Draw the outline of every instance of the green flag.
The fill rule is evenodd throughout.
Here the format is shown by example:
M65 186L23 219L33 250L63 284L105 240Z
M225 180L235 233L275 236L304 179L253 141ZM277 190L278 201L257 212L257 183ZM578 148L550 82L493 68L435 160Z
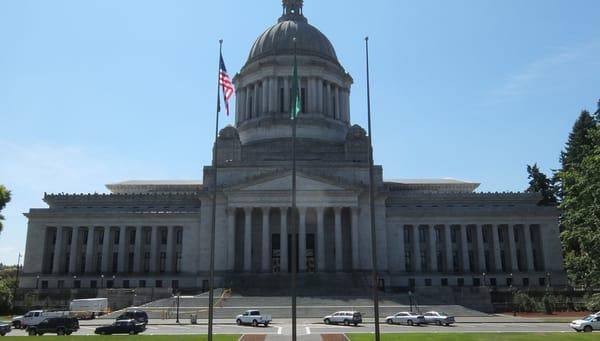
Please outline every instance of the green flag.
M291 103L291 119L295 119L301 111L301 101L300 97L298 73L297 63L296 56L294 56L294 66L292 82Z

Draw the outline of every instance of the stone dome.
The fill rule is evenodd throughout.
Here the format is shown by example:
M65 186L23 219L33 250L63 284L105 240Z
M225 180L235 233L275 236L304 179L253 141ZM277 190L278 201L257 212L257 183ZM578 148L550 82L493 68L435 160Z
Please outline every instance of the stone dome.
M250 63L264 57L275 55L294 54L294 45L293 38L296 37L296 46L298 55L310 55L320 57L339 64L336 53L333 46L327 37L315 27L309 24L306 18L302 13L300 8L298 12L291 11L285 14L280 18L278 23L269 28L257 38L251 49L247 63Z

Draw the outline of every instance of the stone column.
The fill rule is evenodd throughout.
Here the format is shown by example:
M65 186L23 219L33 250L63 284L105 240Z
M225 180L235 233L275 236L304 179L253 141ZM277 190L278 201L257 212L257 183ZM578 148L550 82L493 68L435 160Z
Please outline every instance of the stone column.
M435 224L431 224L428 226L429 234L429 260L430 264L429 269L430 272L437 272L438 270L437 259L437 246L435 238L436 236L435 228Z
M246 120L246 97L247 93L246 89L242 87L238 90L240 99L240 105L238 109L239 115L239 122L241 123Z
M509 249L510 264L512 272L517 272L519 271L518 266L516 245L514 236L514 226L512 225L507 225L507 231L509 246L510 251Z
M500 250L500 246L498 234L499 230L499 225L493 224L491 230L492 234L492 238L494 253L494 266L495 264L494 270L497 272L502 272L501 254Z
M268 111L269 92L268 89L269 89L268 82L268 78L264 78L262 82L262 103L261 108L262 106L261 112L261 116L265 116Z
M322 207L317 207L316 211L317 217L317 272L321 272L325 271L325 255L324 224L324 213L325 209Z
M307 207L298 207L299 218L298 239L299 246L298 251L299 258L299 263L298 272L306 272L307 265L306 258L306 219Z
M277 78L275 77L270 77L268 78L269 88L269 109L268 109L270 113L274 113L277 112L277 104L279 96L279 92L277 86Z
M245 218L244 239L244 271L249 273L252 269L252 235L251 231L252 225L251 226L252 214L252 207L244 207Z
M271 263L270 259L271 254L270 239L269 213L270 207L263 207L262 210L262 272L271 272Z
M341 215L342 207L334 207L335 217L335 261L336 271L341 271L343 267L343 255L342 238Z
M281 222L280 231L280 272L288 272L288 240L287 217L287 207L280 207L280 218Z
M137 226L136 229L135 239L134 252L134 273L141 273L143 270L143 246L144 242L143 235L143 226Z
M359 208L354 206L351 210L352 217L351 226L351 230L352 252L352 266L354 270L359 269L359 231L358 227L359 215Z
M152 226L151 235L150 261L150 272L153 273L158 273L158 255L159 257L158 247L159 231L158 226Z
M52 272L53 274L57 274L61 273L62 251L63 245L63 228L59 226L58 225L56 232L56 239L54 247L54 254Z
M483 230L484 226L482 225L477 225L476 227L477 249L478 259L478 263L479 271L483 272L487 271L486 267L485 256L485 248L483 238Z
M329 81L324 83L323 95L323 99L322 103L323 105L323 113L324 113L326 117L333 117L332 113L330 109L331 103L330 90L331 90Z
M334 99L334 103L335 111L334 116L336 120L341 120L340 109L340 94L339 87L336 85L334 89L334 94L335 98Z
M323 83L318 77L316 80L316 110L319 114L324 112L323 107Z
M444 240L445 248L446 268L446 272L450 272L453 271L453 259L452 250L451 229L451 225L444 225Z
M260 107L259 83L257 81L255 84L254 82L253 92L254 92L252 105L253 105L252 111L253 113L252 117L259 117Z
M284 99L284 105L283 107L285 112L289 111L290 107L290 81L288 77L283 77L283 81Z
M94 228L92 227L88 227L87 233L86 254L85 272L88 273L93 273L94 271L93 265L94 243Z
M467 225L462 225L460 226L461 238L461 250L462 268L463 272L467 273L471 271L470 268L468 248L467 231Z
M420 272L422 271L421 264L421 252L420 243L419 224L414 224L413 227L412 231L413 235L413 252L414 268L415 272Z
M241 112L240 108L241 104L241 92L240 90L236 90L236 100L235 105L236 105L235 109L236 115L236 124L239 124L241 120Z
M104 274L106 274L110 272L110 261L109 263L110 258L111 248L111 229L109 225L108 227L104 227L103 239L101 270Z
M317 97L318 99L317 92L317 79L314 77L310 77L309 80L310 95L309 96L309 108L311 113L315 113L317 110Z
M228 238L228 269L233 271L235 267L235 239L236 241L235 232L235 224L236 208L230 208L227 210L228 232L227 236Z
M165 272L170 273L174 273L175 271L174 261L175 257L175 236L176 228L173 226L167 226L167 236L166 257L166 261Z
M71 246L70 250L69 267L68 272L74 274L72 273L77 273L77 260L79 257L79 228L77 227L73 227L72 232Z
M527 267L528 272L529 271L534 271L535 269L534 263L533 260L532 243L531 238L531 229L530 225L526 224L523 227L524 238L525 250L525 255Z
M127 226L121 226L119 230L119 237L118 256L118 260L117 269L119 273L126 273L126 264L128 239L127 236Z

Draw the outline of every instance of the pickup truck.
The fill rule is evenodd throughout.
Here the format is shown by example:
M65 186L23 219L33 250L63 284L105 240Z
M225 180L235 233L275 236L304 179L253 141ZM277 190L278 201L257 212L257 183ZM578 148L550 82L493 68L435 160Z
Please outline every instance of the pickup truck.
M0 321L0 336L4 336L11 331L11 325L2 321Z
M267 327L272 320L271 315L263 315L257 310L248 310L241 314L236 317L236 323L239 325L245 324L246 325L251 325L255 327L261 324Z

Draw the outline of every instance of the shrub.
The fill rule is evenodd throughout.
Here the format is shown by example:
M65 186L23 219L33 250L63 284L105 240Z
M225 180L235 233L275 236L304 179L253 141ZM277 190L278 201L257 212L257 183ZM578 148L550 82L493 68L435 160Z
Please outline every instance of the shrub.
M517 291L513 294L513 298L512 302L517 310L521 312L533 312L539 310L539 306L535 299L525 293Z
M600 311L600 293L598 293L591 296L588 296L587 299L586 308L590 311L591 311L595 312Z

